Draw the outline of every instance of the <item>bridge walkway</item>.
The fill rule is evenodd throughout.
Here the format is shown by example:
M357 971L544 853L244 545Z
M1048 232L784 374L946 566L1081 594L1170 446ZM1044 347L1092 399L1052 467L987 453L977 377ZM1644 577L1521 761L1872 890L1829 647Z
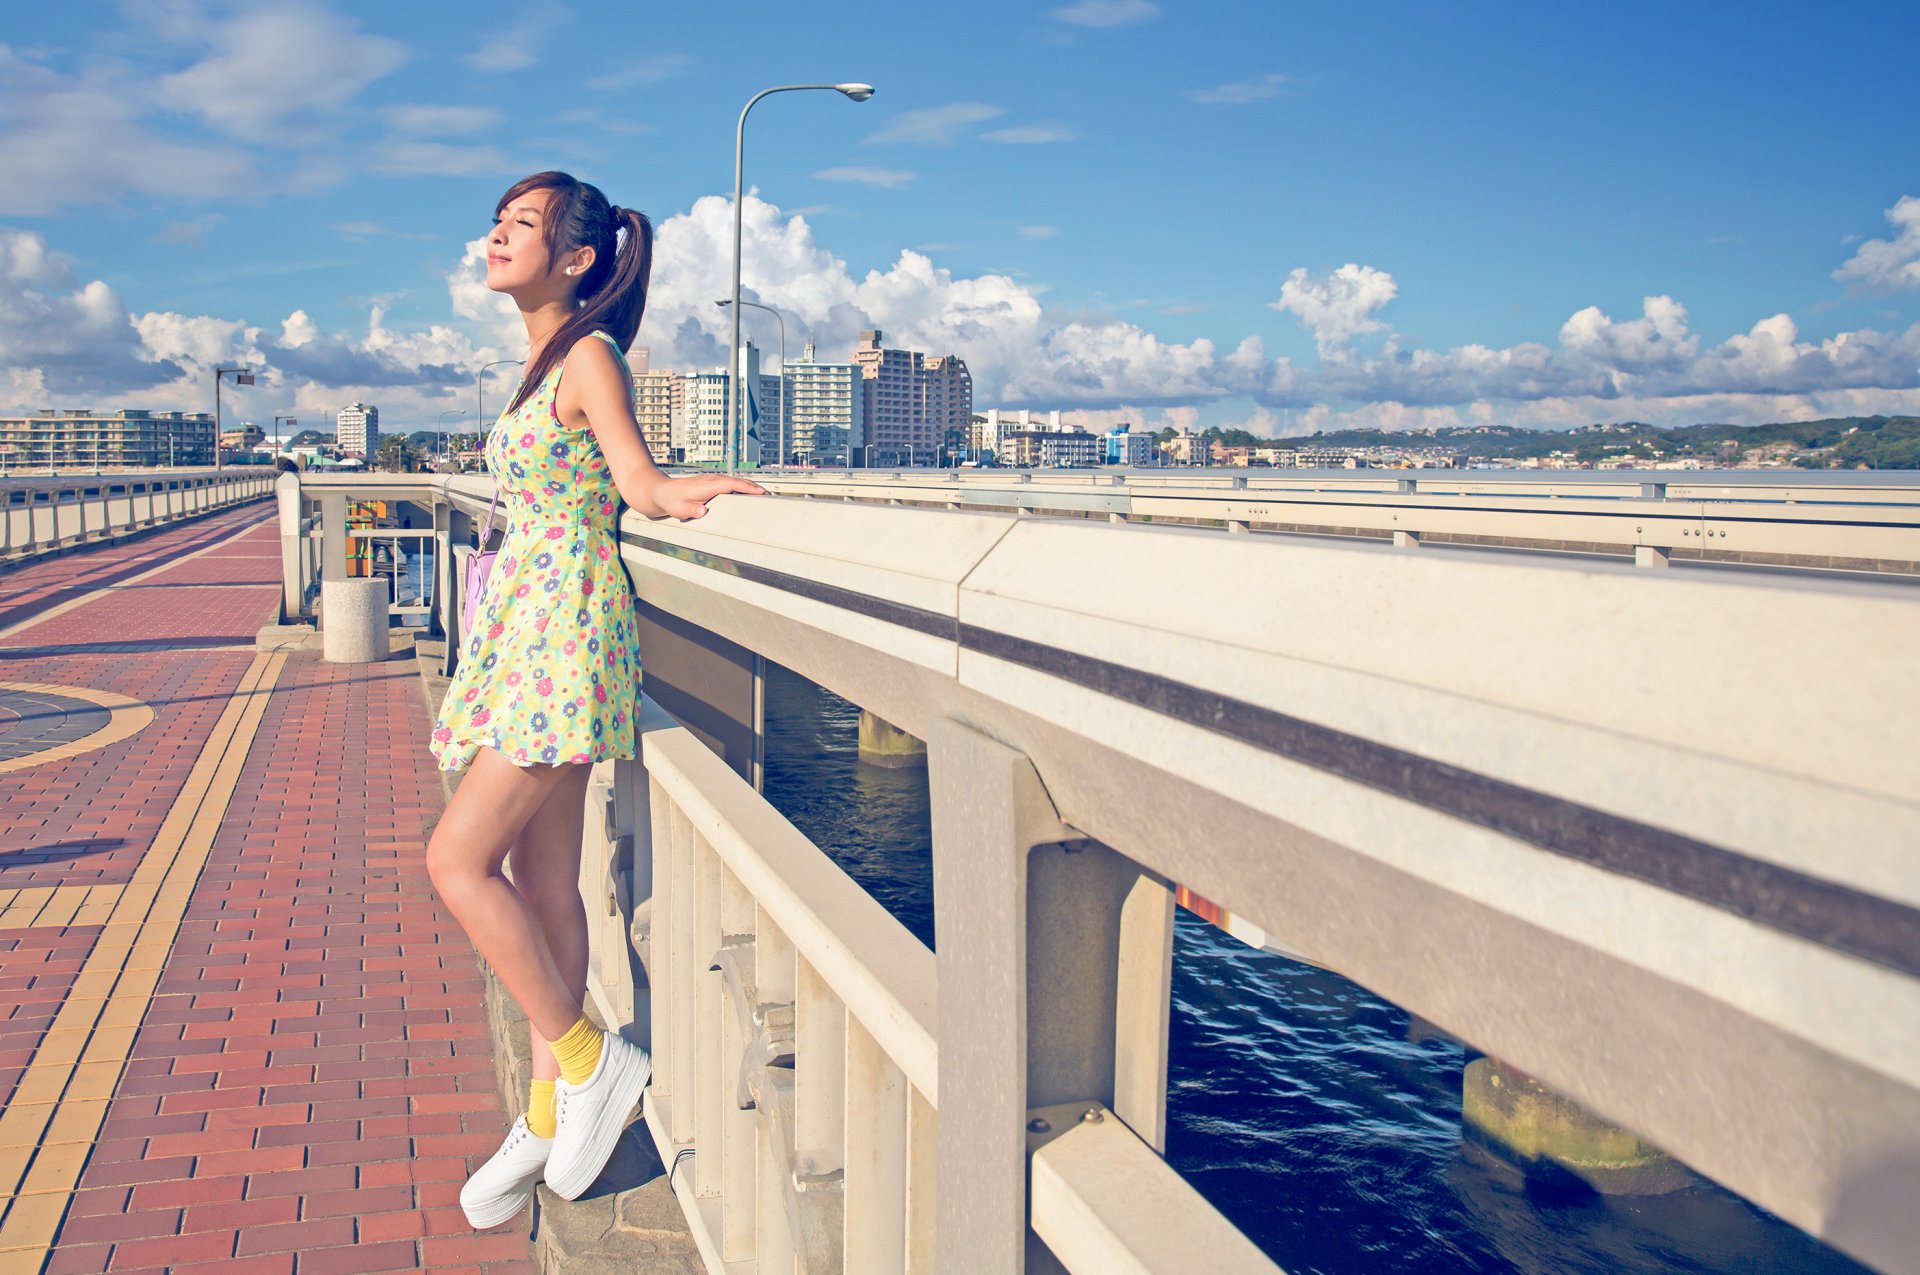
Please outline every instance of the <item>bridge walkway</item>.
M0 578L0 1271L66 1273L157 1269L329 1273L417 1270L531 1272L535 1264L526 1228L474 1234L457 1208L458 1186L505 1130L479 966L467 939L431 892L423 847L444 798L426 749L427 708L409 651L380 664L334 665L307 651L255 652L256 632L275 618L280 546L272 505L252 503L121 543L27 564Z

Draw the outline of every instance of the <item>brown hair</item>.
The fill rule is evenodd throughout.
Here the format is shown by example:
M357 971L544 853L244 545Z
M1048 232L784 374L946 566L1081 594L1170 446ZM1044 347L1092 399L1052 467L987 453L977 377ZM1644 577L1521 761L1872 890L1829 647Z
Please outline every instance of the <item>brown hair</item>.
M513 185L496 204L495 218L516 199L536 189L553 192L543 220L543 239L554 264L563 254L586 246L594 249L594 261L581 279L576 295L582 306L549 339L528 368L507 411L516 411L579 339L596 330L608 332L623 352L632 346L644 312L653 256L653 227L643 213L611 205L599 189L564 172L546 171L525 178ZM621 229L627 233L623 244L617 237Z

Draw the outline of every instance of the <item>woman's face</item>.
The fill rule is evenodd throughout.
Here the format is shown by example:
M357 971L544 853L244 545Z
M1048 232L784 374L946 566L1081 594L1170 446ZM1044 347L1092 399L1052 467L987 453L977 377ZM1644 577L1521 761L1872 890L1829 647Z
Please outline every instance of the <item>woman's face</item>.
M490 289L516 296L551 288L558 293L571 292L574 279L552 263L545 243L546 211L555 193L550 189L534 189L512 199L498 214L487 239L487 284Z

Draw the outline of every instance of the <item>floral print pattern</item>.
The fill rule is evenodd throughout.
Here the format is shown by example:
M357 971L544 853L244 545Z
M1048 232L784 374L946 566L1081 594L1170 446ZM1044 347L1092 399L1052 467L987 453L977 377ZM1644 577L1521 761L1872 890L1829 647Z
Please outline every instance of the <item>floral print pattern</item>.
M519 765L577 763L635 756L634 710L639 672L632 586L616 546L617 494L608 465L591 430L572 430L559 420L555 404L564 358L516 411L502 413L489 434L483 453L508 514L508 527L431 737L431 750L442 770L465 770L484 745Z

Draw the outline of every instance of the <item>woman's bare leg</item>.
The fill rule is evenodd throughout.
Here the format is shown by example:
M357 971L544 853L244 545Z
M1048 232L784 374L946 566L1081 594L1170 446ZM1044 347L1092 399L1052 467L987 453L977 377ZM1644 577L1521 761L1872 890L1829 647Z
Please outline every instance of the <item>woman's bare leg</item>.
M582 767L572 765L519 767L492 749L482 747L434 831L427 849L427 866L433 883L461 926L528 1017L537 1037L555 1041L577 1022L583 1006L557 962L533 910L500 870L507 854L541 806Z
M573 773L556 786L519 834L508 859L514 885L534 915L569 992L576 1001L584 1002L589 958L588 924L578 878L584 825L584 799L591 767L583 763L565 767ZM532 1078L554 1081L561 1073L549 1045L535 1034L532 1053Z

